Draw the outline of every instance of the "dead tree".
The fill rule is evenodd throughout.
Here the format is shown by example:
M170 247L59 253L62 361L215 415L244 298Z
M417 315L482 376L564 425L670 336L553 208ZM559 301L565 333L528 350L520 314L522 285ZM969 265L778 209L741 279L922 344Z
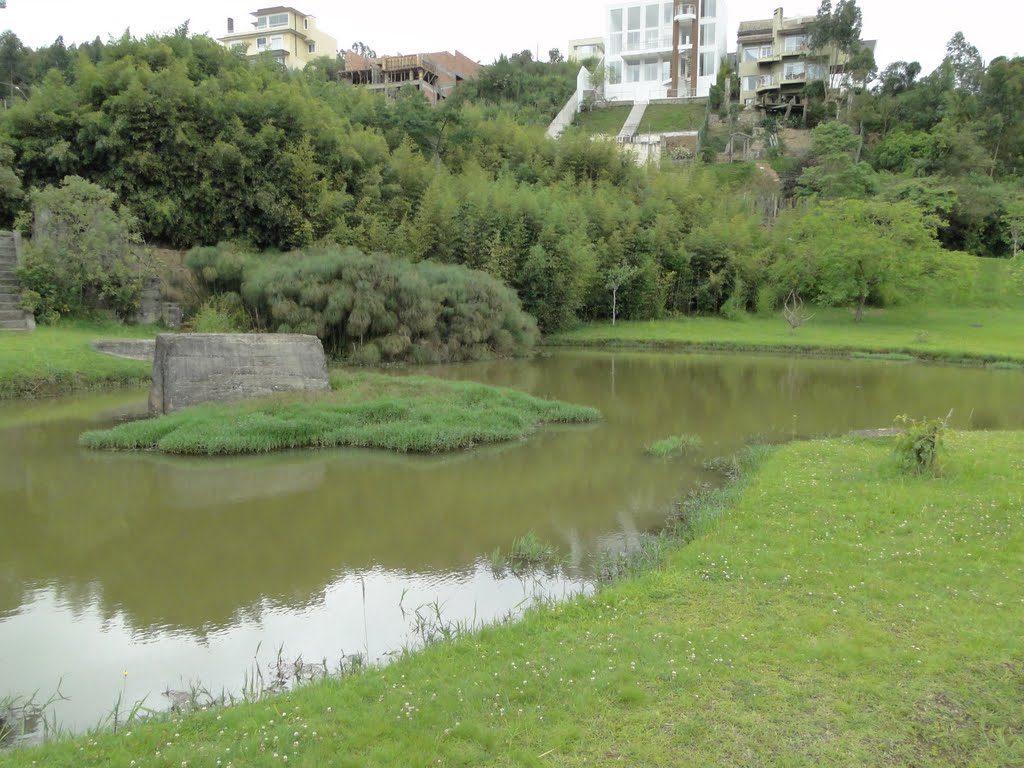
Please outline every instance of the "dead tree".
M790 332L794 333L796 329L813 318L813 315L808 315L804 310L804 303L797 292L792 290L784 303L783 314L790 327Z

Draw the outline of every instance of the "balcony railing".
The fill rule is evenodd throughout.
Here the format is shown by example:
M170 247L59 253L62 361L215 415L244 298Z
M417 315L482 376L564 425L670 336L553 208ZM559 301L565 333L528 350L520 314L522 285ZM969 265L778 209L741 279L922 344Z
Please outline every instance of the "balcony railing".
M677 3L675 6L675 18L677 21L692 20L696 18L696 7L694 4L684 3Z
M762 46L758 54L758 59L762 60L765 59L773 58L775 54L774 52L774 48L771 44L766 46Z
M775 77L770 76L765 76L757 78L756 90L762 90L776 87Z
M627 40L620 52L624 56L632 53L645 52L655 50L671 50L672 46L672 36L664 36L653 39L644 39L632 41ZM679 48L689 48L691 44L684 39L680 39Z
M782 79L785 82L800 82L808 80L806 71L802 71L798 72L784 72Z

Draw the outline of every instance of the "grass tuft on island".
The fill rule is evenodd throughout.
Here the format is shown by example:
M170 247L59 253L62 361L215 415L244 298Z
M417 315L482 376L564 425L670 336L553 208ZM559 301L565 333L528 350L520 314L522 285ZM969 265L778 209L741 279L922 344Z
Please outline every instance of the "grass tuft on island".
M1024 696L1022 527L1024 433L950 433L943 471L939 477L907 475L896 469L891 440L842 439L799 443L759 451L758 466L721 495L721 504L688 545L669 548L659 566L588 596L532 611L519 623L491 627L340 679L327 679L257 703L164 718L0 756L0 764L15 766L214 765L217 759L247 766L359 765L544 766L610 765L989 766L1024 765L1020 727Z
M364 372L335 372L331 374L332 393L324 394L283 395L254 401L200 405L156 418L125 423L110 429L86 432L79 438L82 446L97 449L124 450L155 450L167 453L217 455L263 453L280 450L347 446L381 448L400 452L437 453L470 448L477 445L515 440L526 436L545 423L589 423L600 419L597 409L537 398L514 390L461 381L447 381L421 376L402 377Z

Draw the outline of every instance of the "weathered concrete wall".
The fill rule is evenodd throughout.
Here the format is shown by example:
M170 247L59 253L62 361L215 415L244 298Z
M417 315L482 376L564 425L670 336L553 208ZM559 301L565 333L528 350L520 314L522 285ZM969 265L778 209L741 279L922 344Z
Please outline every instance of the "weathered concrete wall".
M96 351L116 357L150 362L154 359L155 347L155 340L100 340L94 341L90 344Z
M158 414L167 413L198 403L234 401L290 391L326 391L330 389L326 360L320 340L314 336L281 334L159 334L156 340L152 380L149 401L150 412Z

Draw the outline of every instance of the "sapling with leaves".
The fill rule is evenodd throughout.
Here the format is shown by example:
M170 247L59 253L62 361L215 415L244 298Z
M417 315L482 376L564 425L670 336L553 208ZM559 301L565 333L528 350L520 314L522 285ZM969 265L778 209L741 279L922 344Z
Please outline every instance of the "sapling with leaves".
M625 262L621 262L608 270L605 286L612 294L612 325L616 325L617 313L617 295L620 288L634 277L638 271L637 267L630 265Z

